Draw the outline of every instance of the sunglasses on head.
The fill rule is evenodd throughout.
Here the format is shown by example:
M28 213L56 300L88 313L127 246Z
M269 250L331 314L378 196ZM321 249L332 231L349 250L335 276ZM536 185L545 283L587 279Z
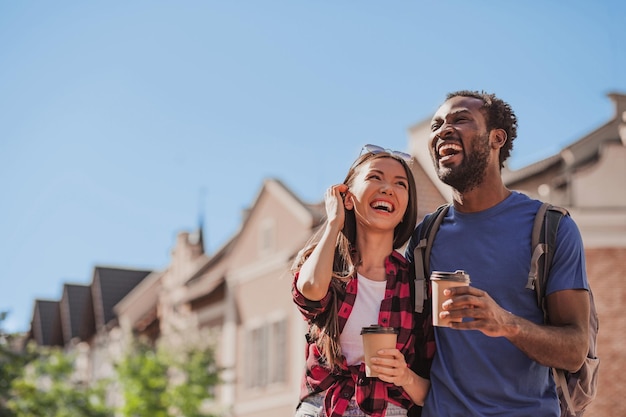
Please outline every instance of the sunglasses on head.
M387 153L395 157L403 160L408 163L412 161L412 157L410 154L398 151L387 149L376 145L370 144L365 144L361 150L360 155L362 155L365 153L377 154L382 153Z

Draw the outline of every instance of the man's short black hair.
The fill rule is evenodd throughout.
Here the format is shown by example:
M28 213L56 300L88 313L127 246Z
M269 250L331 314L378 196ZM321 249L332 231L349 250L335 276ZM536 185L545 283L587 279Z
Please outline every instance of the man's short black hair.
M493 129L503 129L507 135L507 140L500 150L499 159L500 167L504 167L504 163L509 157L513 147L513 142L517 135L517 128L518 124L516 115L509 104L493 94L482 91L461 90L447 94L446 100L459 96L466 97L470 97L482 100L484 104L481 109L486 121L487 129L489 132Z

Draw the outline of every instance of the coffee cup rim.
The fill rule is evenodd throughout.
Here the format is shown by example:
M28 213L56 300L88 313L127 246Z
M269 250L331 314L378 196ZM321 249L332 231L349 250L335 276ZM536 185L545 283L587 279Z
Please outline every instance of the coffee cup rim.
M360 335L367 334L397 334L399 333L397 329L393 327L388 327L378 325L374 325L370 326L362 327Z

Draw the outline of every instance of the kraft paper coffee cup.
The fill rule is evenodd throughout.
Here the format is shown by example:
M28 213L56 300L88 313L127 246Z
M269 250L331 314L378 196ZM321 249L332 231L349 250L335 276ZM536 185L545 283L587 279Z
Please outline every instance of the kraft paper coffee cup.
M366 377L376 377L378 373L371 371L371 357L377 356L377 351L381 349L391 349L396 348L398 330L392 327L385 327L377 325L371 325L373 326L363 327L361 331L363 345Z
M454 272L433 271L430 278L432 285L432 304L433 326L449 327L451 321L460 322L463 320L457 319L452 320L448 317L444 319L439 318L439 314L442 310L442 303L446 301L449 297L444 296L443 291L448 288L463 286L468 286L470 283L470 277L462 270L458 270Z

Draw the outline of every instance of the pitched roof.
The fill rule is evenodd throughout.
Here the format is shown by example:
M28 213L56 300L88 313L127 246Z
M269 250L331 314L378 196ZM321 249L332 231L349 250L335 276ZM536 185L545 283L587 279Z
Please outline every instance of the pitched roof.
M562 158L560 154L556 154L549 157L526 166L518 170L509 170L506 166L502 170L502 177L505 184L510 185L537 175L542 174L552 167L555 167L562 163Z
M626 124L626 94L614 93L609 93L608 96L613 102L615 109L613 117L606 123L562 149L559 153L514 171L505 168L501 173L506 186L513 186L520 182L544 173L553 167L560 172L573 172L585 167L597 160L602 149L607 143L626 143L626 137L622 137Z
M82 311L82 318L80 327L79 332L79 338L84 341L88 340L95 332L95 320L93 298L92 293L93 293L91 285L89 287L90 291L88 296L89 300L88 302L85 302Z
M60 303L60 311L61 323L63 334L64 343L67 344L75 337L81 338L85 320L89 317L84 312L93 308L90 287L85 285L69 284L65 284L62 297Z
M91 284L94 310L95 324L97 330L115 318L113 307L148 275L153 271L147 270L139 270L105 267L99 266L94 268L93 280Z
M283 201L286 206L288 205L293 211L293 213L303 218L311 219L311 230L315 229L321 222L325 215L324 203L309 204L304 202L296 195L281 181L275 178L265 178L263 183L252 204L244 213L244 218L240 225L237 235L239 235L241 231L246 229L251 214L264 193L271 192L278 196L287 197Z
M62 346L63 344L60 315L60 302L49 300L35 300L35 304L34 308L33 317L31 324L31 331L33 338L39 346Z
M158 319L157 315L159 298L159 294L162 288L162 278L166 271L157 271L149 274L115 305L114 310L115 315L120 318L123 317L128 320L133 328L141 331Z

